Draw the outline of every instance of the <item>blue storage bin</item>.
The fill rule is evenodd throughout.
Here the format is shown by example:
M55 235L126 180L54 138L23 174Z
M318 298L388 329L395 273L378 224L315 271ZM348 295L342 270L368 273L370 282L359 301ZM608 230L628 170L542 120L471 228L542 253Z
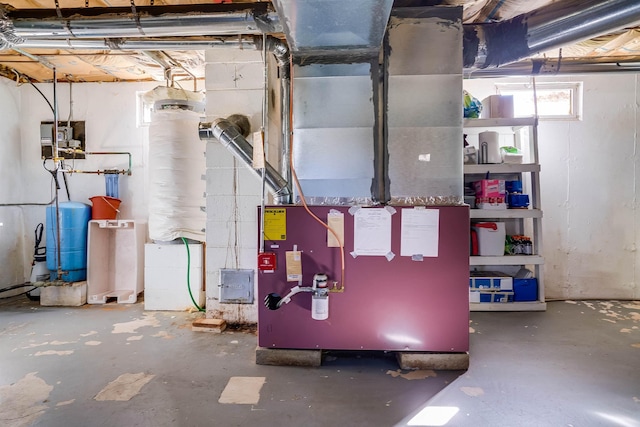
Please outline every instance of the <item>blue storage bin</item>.
M538 297L538 282L536 278L532 278L522 279L514 278L513 282L514 294L514 302L524 302L537 301Z

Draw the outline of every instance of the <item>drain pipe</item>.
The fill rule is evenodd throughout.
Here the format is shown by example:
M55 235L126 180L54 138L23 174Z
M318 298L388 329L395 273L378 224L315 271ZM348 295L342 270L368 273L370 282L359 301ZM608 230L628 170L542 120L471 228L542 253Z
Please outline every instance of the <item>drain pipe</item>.
M464 69L481 69L489 67L497 67L530 57L537 53L590 38L640 22L640 2L636 0L586 0L574 3L570 8L559 1L505 21L487 24L469 24L464 26L463 53Z
M249 129L242 129L241 121L235 120L233 116L226 119L218 119L212 122L203 122L199 123L199 136L201 140L217 140L226 148L238 159L247 166L261 179L261 174L255 169L251 167L253 155L253 147L245 138L249 133ZM291 190L287 181L267 162L265 162L265 179L267 185L275 195L275 202L278 204L291 204ZM245 121L248 123L248 119L243 116Z
M61 249L61 231L60 218L61 220L59 205L59 186L57 182L57 177L60 164L59 160L58 121L58 113L57 80L57 71L55 67L52 69L53 75L53 102L54 112L53 116L54 125L53 123L52 148L52 157L54 168L54 172L56 176L55 202L56 220L56 276L57 280L61 280L62 276Z

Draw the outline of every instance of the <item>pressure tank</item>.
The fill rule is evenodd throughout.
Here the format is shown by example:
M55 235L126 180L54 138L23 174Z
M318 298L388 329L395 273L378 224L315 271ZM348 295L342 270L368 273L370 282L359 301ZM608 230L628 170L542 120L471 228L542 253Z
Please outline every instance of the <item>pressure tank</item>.
M60 202L59 207L60 229L60 255L62 275L61 280L68 282L85 281L87 276L87 245L88 223L91 218L91 207L83 203L75 202ZM47 207L46 212L46 243L47 267L50 272L50 280L56 280L58 264L57 237L57 219L55 204Z

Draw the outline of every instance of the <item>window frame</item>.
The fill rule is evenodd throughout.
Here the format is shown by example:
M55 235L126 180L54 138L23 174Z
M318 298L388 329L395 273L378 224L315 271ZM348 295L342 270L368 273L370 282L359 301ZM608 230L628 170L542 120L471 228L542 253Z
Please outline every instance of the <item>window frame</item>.
M147 92L145 91L136 91L136 124L137 128L147 127L151 124L150 114L153 109L154 104L151 102L146 102L143 97ZM147 111L149 114L149 119L148 122L145 118Z
M583 82L567 81L569 82L551 82L519 83L495 83L497 94L504 94L503 91L516 92L534 92L534 84L536 91L545 90L551 90L556 89L569 90L571 94L571 109L572 113L567 115L550 115L538 114L539 120L558 121L581 121L583 118Z

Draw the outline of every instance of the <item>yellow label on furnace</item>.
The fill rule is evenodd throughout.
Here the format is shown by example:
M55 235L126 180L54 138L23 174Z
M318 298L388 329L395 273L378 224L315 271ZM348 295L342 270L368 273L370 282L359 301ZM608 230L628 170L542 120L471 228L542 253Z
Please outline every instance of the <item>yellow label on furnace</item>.
M286 240L286 209L265 209L264 216L264 239L273 241L282 240Z

